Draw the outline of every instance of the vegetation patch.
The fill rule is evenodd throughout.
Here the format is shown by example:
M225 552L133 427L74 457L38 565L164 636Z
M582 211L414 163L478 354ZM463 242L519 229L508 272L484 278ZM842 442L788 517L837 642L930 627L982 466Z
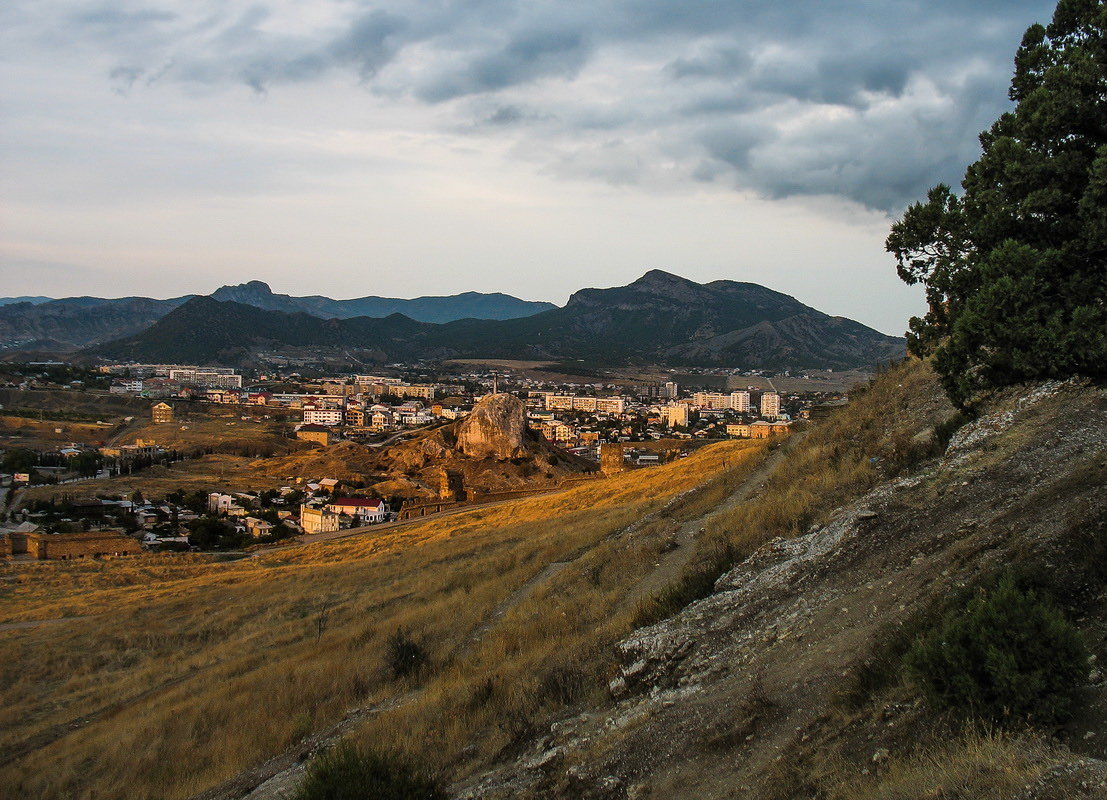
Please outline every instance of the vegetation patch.
M407 800L444 800L446 795L440 783L426 772L415 768L397 756L360 750L349 743L343 743L318 758L309 768L306 779L295 796L295 800Z
M936 706L967 717L1006 723L1027 722L1050 724L1065 720L1071 710L1071 693L1088 675L1088 654L1080 633L1053 604L1033 592L1021 591L1012 575L1006 573L993 590L979 592L965 605L948 612L940 622L915 643L905 658L909 676Z

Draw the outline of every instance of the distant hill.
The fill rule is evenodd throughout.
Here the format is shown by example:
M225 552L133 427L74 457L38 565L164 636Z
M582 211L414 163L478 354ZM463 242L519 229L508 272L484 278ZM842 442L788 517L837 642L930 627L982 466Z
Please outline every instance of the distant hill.
M254 352L286 346L320 349L359 349L362 361L384 361L396 353L412 352L408 342L412 336L423 332L427 325L397 314L384 318L360 317L348 320L325 319L302 312L289 313L266 310L231 301L221 302L206 296L193 298L164 316L148 329L136 335L96 348L95 353L121 359L184 363L215 363L238 364L248 362Z
M500 323L475 324L468 321L453 323L449 336L438 339L442 347L455 347L466 357L513 358L572 358L605 362L635 362L680 365L736 365L772 368L796 367L837 368L866 365L903 356L904 339L888 336L849 319L829 316L791 297L756 284L722 280L702 284L659 270L651 270L630 285L606 289L582 289L571 296L566 306L520 320Z
M18 297L0 297L0 306L4 306L19 303L24 303L39 304L49 302L52 298L41 296L22 296Z
M147 328L190 298L184 297L165 300L137 297L111 299L88 297L74 297L42 302L18 302L0 306L0 350L67 352L131 335Z
M0 299L0 350L68 352L131 336L145 329L195 295L164 300L138 297L119 298L73 297L54 300L44 297ZM234 302L266 310L290 313L306 313L319 318L387 317L398 312L417 321L441 323L467 318L500 320L522 317L555 308L552 303L522 300L505 294L468 292L456 295L402 299L371 296L349 300L334 300L321 296L297 297L273 293L268 285L259 280L234 286L223 286L211 295L217 300Z
M552 303L540 301L525 301L506 294L469 292L446 296L428 296L406 299L370 296L345 300L335 300L319 295L300 297L274 293L265 282L251 281L240 285L222 287L211 295L216 300L237 302L265 309L291 313L302 311L318 317L345 319L363 316L384 318L396 312L421 322L443 323L465 318L502 320L528 316L557 307Z
M396 313L386 318L321 319L302 312L289 313L204 297L191 299L143 332L93 350L94 355L141 360L248 363L261 351L292 347L332 350L365 361L459 358L579 359L609 364L650 363L681 365L727 365L762 368L845 368L870 365L903 355L904 343L851 320L826 315L790 297L755 284L717 281L703 285L656 269L626 287L577 291L565 306L514 320L460 320L442 324L421 322Z

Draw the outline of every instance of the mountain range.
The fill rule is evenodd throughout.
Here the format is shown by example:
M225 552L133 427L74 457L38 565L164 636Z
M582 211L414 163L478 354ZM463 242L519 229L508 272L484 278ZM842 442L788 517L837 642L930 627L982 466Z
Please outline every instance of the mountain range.
M105 358L198 363L249 364L261 352L302 347L344 354L365 362L487 358L589 361L608 364L726 365L759 368L845 368L866 366L903 356L904 339L885 335L849 319L827 315L786 295L755 284L722 280L700 284L660 270L652 270L627 286L604 289L582 289L571 296L567 304L524 317L500 320L460 319L437 324L419 321L397 312L385 317L322 318L300 311L267 310L216 296L190 298L143 331L88 350L88 354Z
M69 352L138 334L176 308L199 296L188 295L164 300L141 297L108 298L76 297L57 299L42 297L0 298L0 350ZM418 322L442 323L465 318L506 319L526 316L557 307L553 303L522 300L506 294L469 292L448 296L430 296L406 299L371 296L346 300L335 300L321 296L297 297L274 293L265 282L252 281L238 285L221 287L210 296L217 300L231 301L267 310L291 313L302 312L321 318L385 317L399 312Z
M266 283L256 280L234 286L223 286L210 296L215 300L236 302L264 309L289 313L304 312L322 318L386 317L397 312L419 322L443 323L461 319L511 319L530 315L557 307L552 303L541 301L525 301L507 294L469 292L446 296L428 296L406 299L371 296L345 300L337 300L317 295L301 297L273 293Z

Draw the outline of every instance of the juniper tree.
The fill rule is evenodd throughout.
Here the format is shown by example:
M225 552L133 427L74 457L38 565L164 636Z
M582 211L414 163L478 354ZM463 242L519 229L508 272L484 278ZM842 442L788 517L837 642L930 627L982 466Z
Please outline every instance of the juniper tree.
M909 349L918 356L932 354L948 394L958 405L965 406L982 390L1025 380L1078 375L1107 376L1107 29L1107 4L1101 0L1060 0L1049 26L1033 25L1027 30L1017 53L1009 94L1016 106L980 135L982 157L967 168L959 195L946 185L935 186L924 201L911 206L893 227L885 247L897 258L899 276L909 284L923 284L931 310L923 317L910 320Z

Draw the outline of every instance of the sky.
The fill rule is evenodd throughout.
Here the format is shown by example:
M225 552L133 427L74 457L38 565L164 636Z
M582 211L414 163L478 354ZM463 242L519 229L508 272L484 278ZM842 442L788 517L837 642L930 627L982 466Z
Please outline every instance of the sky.
M562 304L576 288L624 285L654 267L698 281L725 279L758 282L819 308L897 335L924 306L919 289L901 284L883 242L896 216L939 181L955 185L979 152L977 134L1006 109L1013 53L1027 25L1050 19L1053 3L1014 0L808 0L415 0L282 2L7 0L0 5L0 295L178 296L257 278L288 294L412 296L496 290Z

